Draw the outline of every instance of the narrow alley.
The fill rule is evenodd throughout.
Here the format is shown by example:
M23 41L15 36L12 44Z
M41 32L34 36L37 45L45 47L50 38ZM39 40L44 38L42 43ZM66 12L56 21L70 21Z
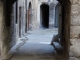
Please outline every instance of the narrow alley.
M0 0L0 48L0 60L80 60L80 47L79 49L80 43L80 10L80 0Z
M23 56L24 58L24 60L28 59L29 60L51 60L49 59L53 60L54 57L57 58L54 56L58 55L59 52L61 54L63 52L63 48L62 44L63 46L62 37L62 10L61 12L62 7L60 3L56 0L51 1L53 0L50 1L50 2L46 0L42 1L43 0L40 0L40 2L36 0L35 1L31 0L27 1L29 0L19 0L15 2L12 7L11 16L11 29L10 33L12 34L11 36L11 40L10 44L11 50L10 49L9 54L10 54L14 57L10 60L20 60L20 58L18 58ZM37 6L35 5L37 4ZM36 6L36 9L35 7Z
M12 54L16 54L16 56L12 57L14 58L19 55L28 55L26 57L30 59L30 58L33 58L33 60L35 60L35 59L37 60L37 59L40 59L41 60L40 58L42 58L42 60L45 59L46 60L48 58L49 59L50 58L51 59L51 57L53 58L54 55L57 54L56 50L54 49L54 47L51 45L51 42L53 35L57 35L58 33L57 31L59 30L57 28L54 28L54 29L38 29L38 30L34 30L34 31L28 31L27 36L20 38L14 47L11 49L10 53L12 53ZM31 57L29 58L29 57Z

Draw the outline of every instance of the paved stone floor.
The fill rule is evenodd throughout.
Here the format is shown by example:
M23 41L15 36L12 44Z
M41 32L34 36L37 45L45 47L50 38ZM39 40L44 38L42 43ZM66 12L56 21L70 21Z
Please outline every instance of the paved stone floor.
M14 54L12 58L10 59L13 60L51 60L55 59L56 52L53 46L51 45L50 45L53 35L56 35L58 33L57 29L43 29L45 30L40 29L38 30L32 31L28 31L27 36L25 36L19 39L15 46L11 49L10 53L13 54Z
M57 35L58 33L58 29L54 28L55 29L40 29L32 31L28 31L27 37L28 39L27 43L28 42L32 42L35 43L33 42L40 43L45 43L50 44L50 43L52 39L53 35Z

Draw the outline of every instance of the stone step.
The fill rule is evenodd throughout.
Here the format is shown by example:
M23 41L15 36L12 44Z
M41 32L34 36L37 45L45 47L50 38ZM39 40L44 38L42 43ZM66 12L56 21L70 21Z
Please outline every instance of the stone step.
M63 47L57 42L53 42L53 46L57 52L58 53L63 53Z

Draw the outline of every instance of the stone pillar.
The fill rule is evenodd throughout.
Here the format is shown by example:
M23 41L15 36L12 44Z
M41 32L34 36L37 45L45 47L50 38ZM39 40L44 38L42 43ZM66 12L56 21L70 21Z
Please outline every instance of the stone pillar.
M2 46L2 39L3 41L2 37L3 33L2 34L3 30L3 2L0 0L0 56L1 58L1 54L2 50L1 52ZM4 53L4 52L3 51L3 53Z
M71 24L70 29L70 45L71 43L70 48L70 60L80 60L80 0L71 0L71 13L70 18L71 16L71 21L70 26ZM67 12L67 14L68 14L68 13Z
M50 3L49 10L49 28L54 28L54 4L52 3Z

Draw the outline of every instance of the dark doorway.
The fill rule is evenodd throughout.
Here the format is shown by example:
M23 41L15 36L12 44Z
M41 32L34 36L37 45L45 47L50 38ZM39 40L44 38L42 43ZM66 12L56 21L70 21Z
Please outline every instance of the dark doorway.
M49 6L45 4L43 4L40 6L41 12L41 24L43 28L49 28Z
M21 37L21 26L22 14L22 9L23 8L19 7L19 37Z
M28 9L28 30L31 30L32 28L32 6L30 1Z

